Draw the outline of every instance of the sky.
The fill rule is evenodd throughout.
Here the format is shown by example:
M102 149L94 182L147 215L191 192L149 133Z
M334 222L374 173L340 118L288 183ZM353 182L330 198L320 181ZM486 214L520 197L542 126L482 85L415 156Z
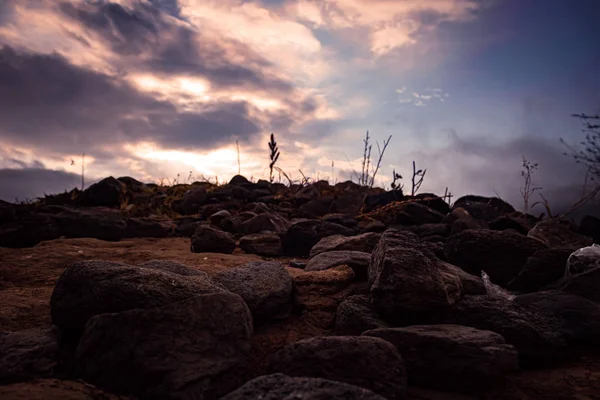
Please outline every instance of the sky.
M597 114L600 110L600 2L593 0L264 0L0 0L0 199L13 202L79 186L83 152L87 184L107 176L130 176L146 182L207 180L225 182L238 172L237 140L242 174L255 180L268 177L268 138L274 132L281 154L278 164L293 180L305 176L339 182L354 178L361 168L364 135L368 129L373 143L372 155L377 159L377 146L392 135L374 184L389 188L394 170L402 175L409 191L413 160L427 171L421 191L443 194L447 187L456 197L467 194L499 196L520 208L522 156L540 164L532 180L557 209L581 196L586 169L564 154L561 137L574 146L586 137L573 113Z

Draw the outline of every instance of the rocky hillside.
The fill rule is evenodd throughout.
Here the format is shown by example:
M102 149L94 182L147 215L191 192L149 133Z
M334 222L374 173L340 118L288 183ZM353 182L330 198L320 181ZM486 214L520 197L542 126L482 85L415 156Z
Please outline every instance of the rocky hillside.
M49 196L33 204L0 204L0 373L0 397L8 399L35 398L62 399L337 399L593 399L600 391L600 271L584 266L585 273L564 275L568 256L575 250L600 240L600 220L587 216L579 226L567 220L543 220L520 213L501 199L467 195L450 204L432 193L405 197L401 192L362 188L350 181L331 186L326 182L290 187L236 176L226 185L195 184L166 187L143 184L131 178L108 178L85 190Z

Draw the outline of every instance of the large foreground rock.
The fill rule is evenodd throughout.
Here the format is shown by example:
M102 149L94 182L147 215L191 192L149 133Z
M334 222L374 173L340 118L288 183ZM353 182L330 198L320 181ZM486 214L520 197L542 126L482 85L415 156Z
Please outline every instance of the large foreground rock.
M561 283L560 287L563 291L580 296L596 303L600 305L600 268L587 272L570 276Z
M294 223L289 228L283 238L283 246L285 253L292 256L305 257L309 256L310 251L322 238L334 235L352 236L354 231L344 226L319 220L307 220Z
M198 295L182 302L147 310L137 309L118 313L97 315L89 320L76 355L77 370L85 380L123 394L130 394L149 399L216 399L239 386L244 381L245 367L250 349L250 337L252 333L252 318L244 301L238 295L227 293Z
M436 317L435 322L468 326L483 330L490 330L503 336L508 344L512 345L519 351L520 366L538 366L556 362L559 358L560 353L564 352L566 344L560 333L556 331L556 323L546 315L538 312L534 312L515 301L510 301L500 297L482 296L465 296L452 307L443 312L443 317Z
M245 252L251 254L255 254L268 257L273 257L280 256L283 252L280 236L274 233L259 233L257 234L252 234L244 236L240 239L239 244L240 248Z
M355 295L347 298L337 308L334 332L338 335L360 336L363 332L370 330L390 327L374 309L366 295Z
M570 222L571 221L549 220L539 222L528 232L527 236L538 240L550 248L566 248L574 250L584 247L589 246L593 243L593 239L589 237L576 232Z
M414 314L445 308L453 304L460 298L462 291L462 286L460 278L451 272L438 260L425 255L412 242L414 234L409 235L405 232L394 230L388 230L383 234L377 247L375 248L369 269L369 280L371 284L371 301L377 311L383 316L396 319L410 316Z
M225 290L217 286L205 275L191 276L167 271L165 266L158 268L155 263L153 268L146 268L105 261L92 260L74 263L67 268L59 278L52 294L50 303L52 322L57 325L68 341L77 341L88 319L95 315L137 309L149 309L184 300L199 294L224 292Z
M202 225L198 227L191 240L191 251L195 253L209 252L231 254L235 249L236 247L235 238L229 233L206 225Z
M473 275L480 276L482 270L488 274L492 282L504 287L519 274L529 257L539 250L546 249L545 245L535 239L507 231L479 230L466 230L451 236L447 241L445 247L445 253L448 261Z
M309 261L305 269L307 271L320 271L330 269L342 265L347 265L354 270L356 278L360 280L367 280L369 264L371 260L371 255L372 254L358 251L331 251L318 254Z
M58 331L55 326L51 328L35 328L21 331L11 332L0 332L0 384L22 381L51 376L57 363L56 358L58 350Z
M518 355L513 346L506 344L502 336L494 332L456 325L421 325L402 328L377 329L364 332L365 336L379 337L393 344L399 351L406 363L409 385L440 390L447 390L468 393L483 392L501 381L504 375L517 369Z
M316 378L294 378L286 376L282 374L273 374L266 376L258 377L248 382L244 385L221 399L222 400L249 400L253 399L270 400L294 400L298 399L307 400L324 400L333 399L356 400L385 400L385 398L363 388L339 382Z
M292 308L292 278L280 262L257 262L249 263L245 265L220 272L213 277L214 281L230 291L241 296L247 304L255 320L263 320L275 318L287 318Z
M512 280L508 283L508 290L525 293L538 291L558 281L564 277L565 273L567 260L572 252L571 249L557 248L552 249L546 249L538 251L528 258L521 272Z
M377 244L381 236L379 233L371 232L366 233L354 236L349 236L335 235L326 237L320 240L310 251L310 258L314 257L319 254L331 251L342 251L340 250L357 251L371 253Z
M0 386L0 398L3 400L68 400L134 400L133 397L119 395L106 392L90 384L80 381L76 381L53 379L41 379L32 381Z
M302 340L287 346L276 353L271 357L270 372L275 373L282 373L289 376L322 378L356 385L370 390L388 399L403 399L406 395L406 376L404 363L399 353L390 343L378 338L341 336L318 337Z

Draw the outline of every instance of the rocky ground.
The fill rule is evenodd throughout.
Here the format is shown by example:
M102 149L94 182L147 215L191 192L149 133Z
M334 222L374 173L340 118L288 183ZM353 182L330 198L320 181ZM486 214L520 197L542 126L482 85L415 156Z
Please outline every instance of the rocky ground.
M49 197L33 205L0 205L0 399L134 399L328 399L600 399L600 272L589 269L590 260L581 259L570 276L564 277L567 258L575 250L598 241L600 224L589 217L578 226L567 220L544 220L519 213L500 200L467 195L450 205L432 193L413 197L396 192L363 189L349 183L332 186L322 182L296 187L249 182L237 176L230 184L215 188L202 184L163 189L127 178L108 179L85 191ZM480 278L482 269L504 292L491 291Z

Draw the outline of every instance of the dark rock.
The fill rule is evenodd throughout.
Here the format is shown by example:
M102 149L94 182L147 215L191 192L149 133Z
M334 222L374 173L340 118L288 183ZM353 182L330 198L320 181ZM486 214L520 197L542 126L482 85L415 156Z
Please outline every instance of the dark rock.
M282 374L273 374L271 375L258 377L248 382L241 387L225 396L220 400L247 400L251 399L272 400L294 399L311 400L340 399L347 400L385 400L385 398L363 388L339 382L316 378L294 378L286 376Z
M445 215L423 204L416 202L410 202L403 205L402 211L395 216L394 223L402 225L412 225L435 224L441 223Z
M553 331L559 334L564 341L571 346L589 348L587 347L600 348L600 304L585 299L579 296L552 290L517 296L514 301L530 311L532 313L546 316L553 324Z
M116 210L105 208L79 209L69 208L63 208L62 211L55 215L54 217L61 229L61 235L70 238L92 238L109 241L118 241L127 235L127 225L120 212Z
M13 206L9 203L1 201L0 204L0 225L1 225L14 221L16 218L16 213Z
M247 234L251 234L260 233L264 231L268 231L281 234L286 232L290 225L289 221L277 214L269 212L259 214L241 223L238 230L242 233Z
M362 252L371 253L379 241L381 234L370 232L355 236L349 236L335 235L326 237L322 239L314 246L310 249L310 257L314 257L321 253L332 251L350 250Z
M233 176L229 182L229 185L242 185L249 184L250 182L248 179L241 175L235 175L234 178Z
M429 223L420 225L412 226L408 228L420 238L423 238L433 236L439 236L444 237L450 235L450 229L447 224L439 223Z
M222 230L229 233L234 234L240 233L240 226L246 219L238 215L234 215L236 216L229 217L222 220L219 225Z
M456 325L441 325L423 325L398 328L377 329L365 332L364 336L378 337L393 344L405 360L409 385L445 391L456 391L466 393L482 393L501 382L505 374L518 369L518 355L513 346L506 344L504 338L495 332Z
M528 258L522 270L507 286L509 290L525 293L538 291L559 280L564 277L566 269L566 263L571 253L571 249L545 249L536 252Z
M320 196L320 192L318 188L314 185L308 185L303 187L294 194L294 198L298 204L303 204L310 201L318 199Z
M110 314L97 315L89 320L77 351L76 360L77 368L84 380L118 392L150 399L217 399L240 385L244 380L245 368L250 350L250 339L252 332L252 318L246 305L239 296L229 293L216 293L196 296L180 302L153 309L139 309Z
M223 292L224 290L202 276L192 279L188 276L157 269L131 266L119 263L92 260L70 264L59 278L52 294L50 302L52 322L57 325L68 341L76 343L88 319L97 314L119 312L134 309L149 309L184 300L197 294Z
M310 296L319 296L337 293L341 290L351 285L355 278L354 272L348 265L342 265L327 270L317 271L307 271L303 273L296 273L293 278L294 284L297 294L307 294Z
M193 236L195 232L201 224L207 224L201 217L191 217L182 217L174 219L173 222L176 226L175 229L175 233L180 236L189 237Z
M446 274L454 275L454 276L458 277L461 282L463 295L483 295L488 294L481 278L470 274L458 267L443 261L439 263L438 262L438 266L444 270Z
M18 248L31 247L43 241L56 239L61 236L61 230L55 219L50 216L37 214L33 214L16 220L0 226L0 247Z
M493 230L506 230L511 229L521 234L526 235L533 226L529 222L527 219L521 218L516 218L508 216L504 216L498 218L494 220L489 223L489 228Z
M214 281L233 293L237 294L242 297L248 306L255 320L260 321L272 319L281 319L289 317L292 307L292 278L282 265L278 262L252 262L245 265L220 272L213 277Z
M580 233L587 236L592 238L594 241L594 243L600 243L600 218L591 215L587 215L583 217L580 223Z
M550 248L568 248L574 250L593 244L593 239L589 237L580 234L576 232L563 222L554 220L548 220L539 222L528 232L527 236L538 240Z
M514 233L503 231L481 230L466 230L450 237L447 241L445 247L446 258L451 263L476 276L480 276L482 270L488 274L492 282L504 287L520 273L528 258L536 252L546 248L543 244L536 240Z
M371 284L371 302L377 311L386 318L407 317L413 314L430 311L452 305L461 295L462 286L460 279L456 275L448 273L448 269L438 260L427 256L419 249L417 235L395 230L387 230L382 236L379 243L374 251L369 270L369 280Z
M557 354L565 350L565 342L555 330L555 324L544 315L533 312L516 302L499 297L483 296L465 296L454 305L443 313L443 317L433 318L436 323L444 323L462 325L495 332L503 336L508 344L513 345L519 353L520 365L526 367L548 365L554 363L558 360Z
M88 383L81 381L74 381L59 379L49 379L49 378L0 386L0 397L4 400L28 400L32 399L55 400L135 400L134 398L105 392Z
M210 276L205 272L194 269L175 261L169 260L151 260L144 263L136 265L137 267L151 269L183 276L198 277L207 281L210 282Z
M197 214L200 208L205 202L207 198L207 192L205 187L201 186L199 187L194 187L186 192L183 196L179 205L179 209L175 211L178 211L183 215Z
M229 218L233 215L227 210L221 210L209 216L209 218L210 222L214 225L219 226L224 219Z
M330 269L342 265L346 265L352 268L358 280L367 280L369 264L371 260L371 254L363 252L357 251L339 250L341 251L330 251L318 254L309 261L306 267L306 271L320 271Z
M460 218L453 222L451 226L451 233L452 235L468 230L485 229L483 230L489 229L489 225L485 221L472 218Z
M79 204L88 207L103 207L118 208L128 197L127 189L126 185L111 176L100 181L92 185L84 191L79 199Z
M296 260L292 260L289 262L289 266L293 268L303 269L306 267L307 263L302 261Z
M150 219L140 218L129 218L126 222L126 231L124 237L131 238L145 238L149 237L154 238L163 238L169 236L169 234L175 230L175 226L165 221L158 221Z
M337 213L333 213L331 214L327 214L322 217L323 221L329 222L344 226L351 229L356 229L358 225L358 221L353 217L347 214Z
M365 195L357 191L358 192L346 192L336 197L333 201L331 205L331 211L334 213L339 213L351 215L358 215L364 203Z
M137 193L142 191L146 188L145 184L133 178L128 176L123 176L125 177L121 177L117 178L117 180L125 185L129 189Z
M406 199L406 196L403 195L402 191L398 190L398 191L393 190L387 192L376 194L371 194L367 195L365 199L365 203L364 212L369 212L389 204L396 201L402 201Z
M338 234L346 236L350 236L354 233L352 230L340 225L317 220L308 220L299 222L292 224L282 239L285 254L293 256L305 257L309 255L311 248L319 242L322 238Z
M231 234L214 228L213 227L204 225L205 226L199 226L191 240L191 251L195 253L209 252L230 254L235 250L236 246L235 240Z
M383 222L373 220L375 221L369 221L363 224L359 224L360 229L360 233L367 233L372 232L379 233L385 231L387 228L385 224Z
M381 339L369 337L333 336L335 337L316 337L299 341L285 347L272 356L269 371L273 373L282 373L289 376L321 378L356 385L372 391L388 399L406 399L406 374L403 360L393 345Z
M34 379L51 376L57 363L58 343L58 331L55 326L51 328L36 328L13 332L0 332L0 384L4 384Z
M594 302L600 304L600 268L596 267L595 269L584 273L568 276L565 280L560 283L560 289L566 292L577 295Z
M496 197L491 198L487 197L472 195L468 195L458 198L454 203L453 208L463 208L469 212L474 218L483 220L488 222L494 220L502 215L514 212L516 210L510 204Z
M333 198L329 196L325 196L318 199L312 200L302 204L298 209L301 213L300 215L305 217L312 218L318 218L323 216L331 212L331 206Z
M439 260L446 261L446 257L444 252L444 248L445 240L443 241L431 240L435 237L430 237L428 238L424 238L421 242L421 246L429 252L434 254Z
M337 307L334 335L353 336L357 336L368 330L383 328L387 328L388 324L378 314L370 303L368 297L364 295L355 295L347 298Z
M260 233L243 236L239 242L239 247L245 252L251 254L255 254L267 257L274 257L282 255L283 250L280 236L274 233Z

